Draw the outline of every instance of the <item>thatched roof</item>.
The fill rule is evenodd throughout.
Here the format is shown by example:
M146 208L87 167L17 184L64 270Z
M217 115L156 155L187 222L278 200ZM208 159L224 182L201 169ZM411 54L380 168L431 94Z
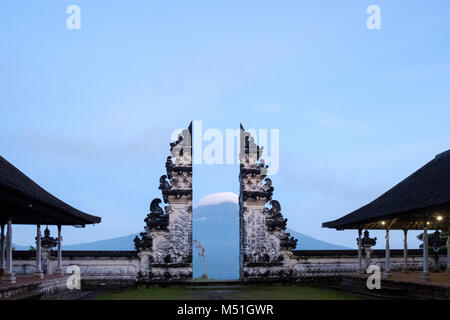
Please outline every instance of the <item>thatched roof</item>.
M391 229L422 229L424 220L429 221L430 229L446 229L449 222L450 202L450 150L449 150L438 155L431 161L401 182L375 200L357 210L338 219L330 222L323 223L323 227L341 229L354 229L361 228L384 229L388 223L392 223ZM437 216L443 217L441 220L436 220Z
M0 156L0 222L5 223L11 216L13 224L30 224L73 225L82 226L101 222L101 218L96 216L90 215L80 211L72 207L49 193L41 187L6 160Z

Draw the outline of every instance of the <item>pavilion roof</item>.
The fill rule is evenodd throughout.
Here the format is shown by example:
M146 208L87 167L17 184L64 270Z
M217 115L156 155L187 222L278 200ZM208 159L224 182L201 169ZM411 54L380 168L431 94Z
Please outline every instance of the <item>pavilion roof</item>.
M386 229L387 225L392 229L422 229L425 219L430 225L430 229L447 229L450 216L450 150L448 150L438 155L431 161L375 200L364 206L336 220L324 223L323 227L339 229L357 229L361 228L376 229ZM443 218L440 220L436 219L439 216Z
M82 226L101 222L101 218L96 216L90 215L76 209L64 202L60 200L45 190L15 167L0 155L0 222L5 223L10 217L13 224L37 224L62 225L69 225Z

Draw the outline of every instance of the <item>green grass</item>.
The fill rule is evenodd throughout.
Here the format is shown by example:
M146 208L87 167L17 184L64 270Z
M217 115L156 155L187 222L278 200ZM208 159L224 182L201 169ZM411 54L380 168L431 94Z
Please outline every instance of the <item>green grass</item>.
M368 298L356 294L325 288L297 285L270 285L263 284L259 285L246 285L242 287L232 287L234 286L220 288L208 287L195 288L195 286L188 286L176 285L164 287L144 287L117 292L105 292L98 295L95 299L104 300L193 300L204 299L208 300L213 299L252 300L353 300L366 299Z
M182 287L176 286L164 287L166 288L158 287L153 287L145 288L143 287L135 289L127 290L120 292L106 292L101 294L96 297L96 299L101 300L185 300L190 299L189 295L189 291Z

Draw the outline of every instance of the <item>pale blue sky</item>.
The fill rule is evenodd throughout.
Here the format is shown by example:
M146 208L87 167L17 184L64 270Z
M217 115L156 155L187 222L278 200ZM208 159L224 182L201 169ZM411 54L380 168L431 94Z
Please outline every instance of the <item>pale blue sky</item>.
M280 173L272 177L275 188L274 198L279 200L291 228L319 239L354 247L356 233L321 229L321 223L341 216L369 202L441 152L450 148L450 89L450 5L449 1L357 1L351 0L309 1L33 1L2 1L0 13L0 153L46 189L79 209L102 217L102 224L84 230L64 229L66 244L116 237L141 231L150 201L159 196L158 179L163 173L170 135L173 129L186 126L190 120L202 120L205 128L238 128L239 122L251 128L280 129ZM195 199L213 192L238 191L238 169L233 166L195 167ZM366 7L371 4L380 5L383 29L374 32L366 28ZM66 9L72 3L81 7L81 30L66 30ZM34 227L17 227L14 234L15 243L28 243L34 239ZM400 232L393 232L392 247L402 247ZM411 246L418 245L411 235Z

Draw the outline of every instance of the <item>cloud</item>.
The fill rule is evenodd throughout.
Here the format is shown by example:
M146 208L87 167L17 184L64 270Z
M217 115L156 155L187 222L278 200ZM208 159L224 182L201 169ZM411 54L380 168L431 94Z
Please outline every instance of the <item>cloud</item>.
M222 203L226 203L226 202L238 204L238 200L239 196L236 194L232 192L223 192L219 193L215 193L207 195L199 200L197 204L197 206L201 206L214 205Z

